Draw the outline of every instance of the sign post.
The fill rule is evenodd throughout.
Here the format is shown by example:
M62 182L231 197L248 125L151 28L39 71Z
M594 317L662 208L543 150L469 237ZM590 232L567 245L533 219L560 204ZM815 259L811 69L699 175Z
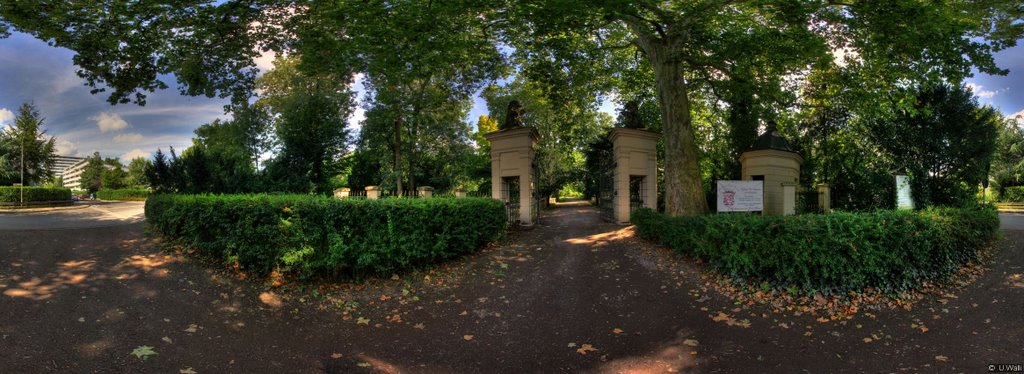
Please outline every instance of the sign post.
M717 212L739 212L760 211L764 211L764 182L759 180L754 181L719 180L717 183Z

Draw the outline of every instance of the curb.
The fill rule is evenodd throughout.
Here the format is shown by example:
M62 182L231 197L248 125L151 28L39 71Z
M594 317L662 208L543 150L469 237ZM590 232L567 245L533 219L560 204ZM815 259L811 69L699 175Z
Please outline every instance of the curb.
M19 214L42 213L58 211L75 210L91 207L93 204L90 202L82 205L76 204L70 206L54 207L26 208L0 209L0 214Z

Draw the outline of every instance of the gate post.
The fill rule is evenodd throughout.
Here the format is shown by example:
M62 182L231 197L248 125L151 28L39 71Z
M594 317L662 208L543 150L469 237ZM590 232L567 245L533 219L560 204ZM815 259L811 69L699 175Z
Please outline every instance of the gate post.
M615 194L613 198L614 220L620 224L629 224L631 211L640 207L657 209L657 143L661 135L654 132L637 128L616 128L611 130L609 138L613 144L613 159L615 160L614 179Z
M507 204L518 204L518 217L521 224L525 226L533 226L534 208L533 199L537 181L534 180L532 166L536 151L536 142L539 135L534 127L513 127L486 134L485 138L491 143L492 198L502 200ZM511 196L503 196L503 186L506 182L506 178L514 178L518 183L518 200Z

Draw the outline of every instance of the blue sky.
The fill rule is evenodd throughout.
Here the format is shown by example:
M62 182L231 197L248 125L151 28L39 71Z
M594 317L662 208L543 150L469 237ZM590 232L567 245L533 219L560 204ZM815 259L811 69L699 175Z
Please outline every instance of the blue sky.
M46 119L45 126L49 134L57 138L59 155L84 156L98 150L104 157L119 157L126 161L137 156L149 157L158 147L167 152L169 145L180 151L189 145L194 129L219 117L224 117L223 108L226 100L181 96L174 88L150 94L146 107L129 104L112 106L106 102L105 94L92 95L82 79L75 74L76 67L71 63L73 51L52 47L25 34L14 33L10 38L0 40L0 125L9 124L21 103L32 101ZM1008 76L977 76L967 81L983 103L993 105L1005 115L1024 114L1024 47L1020 46L997 54L996 59L1000 66L1012 70ZM474 124L479 114L486 114L486 106L478 97L467 119ZM358 109L349 122L354 125L362 119L363 109ZM611 102L605 102L601 109L610 112L615 108ZM270 59L262 59L257 62L263 67L269 67ZM354 88L361 91L361 83Z

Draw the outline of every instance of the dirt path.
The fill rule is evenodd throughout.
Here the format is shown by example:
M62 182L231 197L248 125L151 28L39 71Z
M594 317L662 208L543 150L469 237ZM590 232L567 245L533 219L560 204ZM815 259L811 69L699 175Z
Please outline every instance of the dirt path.
M144 238L141 224L63 231L0 231L0 367L6 372L336 372L638 372L885 372L986 371L988 364L1024 364L1024 278L1023 231L1007 231L1003 250L983 277L954 296L920 302L912 311L886 310L861 313L849 321L821 323L809 315L776 314L763 307L737 309L729 300L707 287L699 270L644 247L625 228L600 222L594 208L576 203L549 210L536 228L514 234L511 243L427 272L416 272L341 290L324 290L325 299L312 292L282 291L214 272L182 256L167 256ZM146 345L157 353L143 360L129 353Z

